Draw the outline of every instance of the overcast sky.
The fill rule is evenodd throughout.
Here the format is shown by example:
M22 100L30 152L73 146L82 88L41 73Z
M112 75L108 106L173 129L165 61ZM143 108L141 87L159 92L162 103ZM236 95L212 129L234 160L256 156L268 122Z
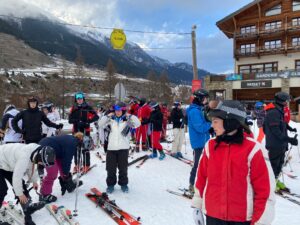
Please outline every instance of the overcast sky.
M125 29L147 31L174 32L190 32L193 24L197 24L197 55L198 67L213 72L220 73L229 71L233 71L234 64L233 59L232 40L227 39L223 33L219 31L215 24L219 20L252 1L250 0L211 0L207 1L201 0L0 0L0 14L12 12L21 16L25 16L32 15L38 11L57 17L64 21L79 24L121 28ZM178 35L146 34L126 32L127 40L134 42L145 48L166 48L187 47L191 47L191 39L190 35ZM148 53L167 59L172 62L192 62L191 49L182 50L167 49L163 50L147 50ZM108 30L101 30L101 32L108 34Z

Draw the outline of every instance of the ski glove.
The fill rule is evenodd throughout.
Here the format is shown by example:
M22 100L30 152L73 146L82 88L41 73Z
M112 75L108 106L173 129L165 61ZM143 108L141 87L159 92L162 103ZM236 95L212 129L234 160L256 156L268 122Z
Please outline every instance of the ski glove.
M294 132L296 133L297 131L297 129L295 128L293 128L289 131Z
M195 207L193 214L194 221L196 225L205 225L202 211L200 210L202 209L196 208Z
M290 138L289 136L288 141L291 145L297 146L298 144L298 139L296 137L292 138Z
M121 133L125 138L127 136L130 131L130 126L128 125L127 124L121 132Z
M57 129L62 129L63 128L63 124L61 123L57 125L56 128Z

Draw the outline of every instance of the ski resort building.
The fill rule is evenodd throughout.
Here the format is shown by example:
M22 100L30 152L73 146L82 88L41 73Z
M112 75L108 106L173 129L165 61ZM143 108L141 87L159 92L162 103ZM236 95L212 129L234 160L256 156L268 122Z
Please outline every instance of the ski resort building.
M275 92L284 91L289 93L295 97L300 96L300 0L255 0L217 22L219 29L229 38L233 40L233 53L235 61L234 74L221 76L207 76L205 80L205 87L210 90L212 95L227 99L234 99L249 102L260 100L268 101L273 100ZM292 102L291 105L292 110L296 110L296 104Z

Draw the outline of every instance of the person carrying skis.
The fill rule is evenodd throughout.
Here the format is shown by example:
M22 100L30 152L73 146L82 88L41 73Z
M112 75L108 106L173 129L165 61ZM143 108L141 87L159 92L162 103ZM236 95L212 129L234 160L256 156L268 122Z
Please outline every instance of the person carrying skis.
M146 145L147 137L148 126L148 122L150 117L151 109L147 103L145 98L141 98L139 102L138 117L141 123L141 125L140 127L136 129L136 152L139 152L140 140L141 138L142 140L142 148L143 150L147 150L149 146Z
M54 123L61 119L60 118L58 113L54 111L54 105L52 102L46 101L48 102L44 102L41 106L41 108L44 113L50 121ZM43 122L42 127L43 137L45 137L56 136L57 134L56 129L46 126Z
M171 115L170 120L173 125L173 132L174 140L172 144L172 154L174 157L181 158L183 157L181 151L183 143L185 138L184 125L184 117L183 112L181 108L181 104L179 101L175 101L174 103L174 107L171 112Z
M193 149L194 160L194 164L192 169L190 173L189 184L189 190L193 195L194 189L195 178L198 166L199 160L206 142L210 137L209 131L211 127L211 122L205 117L204 107L208 105L209 101L209 93L204 89L199 89L193 92L193 96L194 98L192 104L188 108L186 112L187 116L189 132L190 139L191 145Z
M32 143L38 143L42 138L42 121L46 126L50 127L53 127L57 129L61 129L63 128L63 124L56 124L51 122L42 111L39 110L38 105L38 100L34 97L30 97L27 102L28 108L28 109L22 111L16 115L12 121L12 126L16 133L19 133L23 135L23 138L27 144ZM19 128L18 123L21 119L22 121L22 128Z
M86 136L90 138L90 124L98 120L100 118L99 117L95 111L85 100L84 94L81 92L77 92L75 95L74 105L72 107L70 111L69 118L69 123L74 125L73 126L73 134L78 133L76 132L81 132ZM82 169L84 173L85 172L89 170L90 164L90 149L85 149L82 151L83 159L83 168L77 168L80 163L79 163L77 157L78 159L77 153L74 158L75 160L75 166L73 172L77 172L81 170Z
M32 201L24 181L23 178L25 174L28 176L28 183L33 183L33 188L36 189L38 188L37 180L38 182L37 164L46 167L50 167L54 164L56 156L54 151L51 147L47 146L41 146L35 143L27 144L29 145L18 143L13 143L0 146L0 209L7 193L8 188L6 181L8 181L12 186L15 194L20 202L22 208L24 212L25 218L25 225L34 225L36 224L32 221L31 214L45 206L45 202L32 203Z
M16 133L12 126L12 121L13 119L19 112L14 105L10 104L8 105L7 105L4 111L1 124L0 133L2 133L4 137L3 142L6 143L21 143L22 141L22 136L20 133ZM22 123L21 119L18 123L18 127L20 128L22 127Z
M137 117L126 112L126 104L122 102L118 102L114 107L114 111L103 117L102 118L99 123L99 127L104 127L109 124L111 128L109 135L108 143L108 147L106 159L106 163L107 177L106 181L107 185L107 192L112 193L117 182L117 177L116 175L118 167L119 172L119 176L118 183L121 187L121 190L125 193L129 191L128 184L128 159L130 144L130 128L132 127L136 128L140 126L140 122Z
M249 129L245 125L246 113L244 107L239 101L231 100L226 100L219 102L217 108L209 111L209 115L212 121L212 126L216 134L216 138L210 139L206 144L199 163L195 185L195 193L192 202L192 207L194 207L194 220L196 225L204 225L204 221L202 211L206 216L206 225L270 225L274 218L275 194L275 179L268 158L266 149L257 141L245 134L245 130Z
M149 122L150 129L151 133L151 144L153 152L152 153L149 157L152 158L156 158L157 156L157 151L159 151L160 157L159 155L159 160L163 160L165 157L165 153L164 153L162 145L160 143L160 138L162 130L163 119L163 115L160 109L160 107L158 103L153 101L153 102L150 103L150 107L152 108L152 111L150 115Z
M63 196L67 190L70 193L74 191L76 187L76 182L72 179L72 175L70 171L73 157L76 155L77 148L79 148L83 138L83 134L79 132L74 135L75 136L70 135L66 135L47 137L41 140L39 143L42 146L49 146L53 148L56 155L56 159L54 165L51 167L46 168L47 174L42 180L40 193L39 200L48 203L55 202L58 198L52 194L52 190L53 184L57 177L59 171L60 175L59 180L61 187L62 194ZM80 186L82 183L80 180Z
M298 145L298 141L297 137L289 137L287 134L287 128L291 131L296 132L297 130L292 128L285 122L284 117L284 108L290 100L289 94L282 92L277 92L275 95L275 102L271 103L266 106L266 115L264 123L263 128L265 134L266 142L266 148L269 152L269 156L271 164L276 180L276 191L279 192L283 190L288 192L288 189L283 182L279 181L278 177L280 175L285 158L285 153L288 148L288 142L292 145L297 146Z

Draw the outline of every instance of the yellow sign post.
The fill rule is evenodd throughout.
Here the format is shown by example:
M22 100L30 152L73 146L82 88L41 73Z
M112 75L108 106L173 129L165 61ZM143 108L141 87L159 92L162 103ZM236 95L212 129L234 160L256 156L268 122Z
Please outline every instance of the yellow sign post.
M126 36L123 30L121 29L114 29L111 34L110 39L111 44L114 49L120 50L124 49L124 47L126 43Z

